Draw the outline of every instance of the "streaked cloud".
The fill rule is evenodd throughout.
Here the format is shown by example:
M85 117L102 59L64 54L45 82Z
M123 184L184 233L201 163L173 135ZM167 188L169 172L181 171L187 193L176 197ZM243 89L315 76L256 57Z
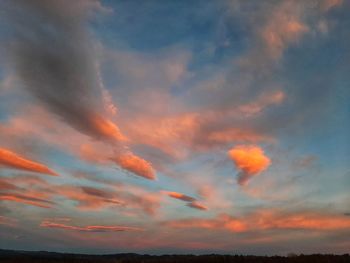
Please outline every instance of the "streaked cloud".
M170 197L184 201L189 202L195 201L196 199L192 197L185 195L181 193L175 192L166 192L166 194Z
M134 231L143 231L143 229L141 228L125 226L113 226L95 225L91 225L82 227L70 225L48 221L45 221L41 222L40 227L49 228L54 228L67 230L71 231L92 232L115 232Z
M13 193L0 192L0 200L5 201L7 201L21 203L42 208L51 208L53 204L53 202L40 198L33 196L23 194Z
M196 198L186 195L181 193L175 192L164 191L169 197L183 201L187 202L186 206L188 206L188 207L200 210L208 210L208 208L200 203Z
M0 165L10 168L40 173L48 175L57 176L58 174L50 169L46 166L37 162L29 160L24 157L9 150L8 149L0 148Z
M196 201L192 201L194 202L190 202L186 205L189 207L200 210L207 210L209 209L205 206Z

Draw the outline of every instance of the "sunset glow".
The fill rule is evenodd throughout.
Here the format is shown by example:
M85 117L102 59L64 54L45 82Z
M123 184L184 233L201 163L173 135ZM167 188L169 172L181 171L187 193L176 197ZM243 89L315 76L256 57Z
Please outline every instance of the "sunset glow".
M340 0L204 0L200 1L190 0L2 0L0 7L0 249L51 251L80 253L203 254L207 253L269 255L324 253L343 254L350 252L350 118L349 104L350 92L350 1Z

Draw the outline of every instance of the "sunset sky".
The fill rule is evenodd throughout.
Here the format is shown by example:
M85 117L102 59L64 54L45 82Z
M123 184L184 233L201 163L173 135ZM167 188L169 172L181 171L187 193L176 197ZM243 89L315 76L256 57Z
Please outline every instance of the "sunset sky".
M169 253L217 253L269 255L294 253L348 253L350 249L350 57L350 0L249 0L108 0L1 0L0 8L0 248L9 249L58 251L81 253L109 253L130 252L160 254Z

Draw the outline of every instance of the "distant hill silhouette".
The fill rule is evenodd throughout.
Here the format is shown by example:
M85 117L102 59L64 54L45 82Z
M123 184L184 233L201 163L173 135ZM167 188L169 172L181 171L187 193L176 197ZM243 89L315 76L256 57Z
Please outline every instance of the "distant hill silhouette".
M295 263L350 263L350 254L338 255L324 255L320 254L308 255L299 255L291 254L287 257L277 256L253 256L231 255L223 255L213 254L196 256L194 255L166 255L160 256L142 255L131 253L100 255L74 254L66 253L61 253L41 251L36 252L28 251L0 250L0 262L3 263L71 263L134 263L138 262L149 263L156 263L160 262L171 263L210 262L217 263L276 263L280 262Z

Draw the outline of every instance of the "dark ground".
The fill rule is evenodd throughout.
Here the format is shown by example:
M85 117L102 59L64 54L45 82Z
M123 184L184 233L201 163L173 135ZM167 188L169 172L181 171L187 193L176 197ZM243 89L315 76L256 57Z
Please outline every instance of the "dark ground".
M170 255L156 256L133 254L122 254L100 255L71 254L48 252L36 252L22 251L0 250L0 262L3 263L47 263L86 263L132 263L136 262L153 263L159 262L174 263L201 262L215 262L226 263L230 262L237 263L251 263L276 263L280 262L297 263L350 263L350 254L340 255L323 255L319 254L311 255L304 255L284 257L276 256L267 257L261 256L250 256L228 255L218 255L214 254L197 256L191 255Z

